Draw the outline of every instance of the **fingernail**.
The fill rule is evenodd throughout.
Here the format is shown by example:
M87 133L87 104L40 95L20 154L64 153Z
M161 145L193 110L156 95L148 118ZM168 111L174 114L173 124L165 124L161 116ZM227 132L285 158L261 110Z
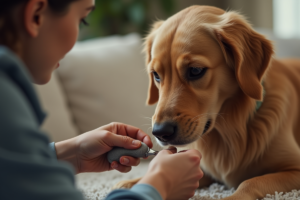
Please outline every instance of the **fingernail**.
M129 163L129 159L127 158L123 158L122 160L122 164L128 164Z
M140 141L137 140L133 140L132 143L132 145L137 146L141 145L140 144Z
M166 149L169 150L176 150L177 152L177 148L173 146L170 146Z
M189 151L187 150L183 150L181 151L177 152L180 153L181 153Z
M116 169L118 166L119 165L115 162L112 163L112 168Z

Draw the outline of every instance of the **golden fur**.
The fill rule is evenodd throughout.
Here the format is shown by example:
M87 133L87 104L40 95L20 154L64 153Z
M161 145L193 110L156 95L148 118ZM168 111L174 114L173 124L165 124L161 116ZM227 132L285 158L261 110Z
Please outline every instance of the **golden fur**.
M278 60L273 58L273 44L263 36L254 31L245 19L236 12L226 12L218 8L206 6L192 6L163 21L156 22L145 41L146 60L150 81L147 104L158 103L152 119L153 123L162 123L166 121L172 121L178 123L178 133L175 144L186 144L190 148L198 149L203 156L200 166L206 175L200 182L201 187L216 181L222 182L229 187L234 187L238 189L228 200L254 199L262 198L267 194L282 191L286 192L295 189L300 189L300 88L300 60ZM189 67L209 68L206 73L201 79L193 81L187 81L184 77ZM157 84L153 77L153 70L159 74L161 82ZM208 130L202 135L207 120L211 120L211 124ZM138 180L122 182L118 186L131 185ZM263 100L261 107L256 111L256 104L258 100Z

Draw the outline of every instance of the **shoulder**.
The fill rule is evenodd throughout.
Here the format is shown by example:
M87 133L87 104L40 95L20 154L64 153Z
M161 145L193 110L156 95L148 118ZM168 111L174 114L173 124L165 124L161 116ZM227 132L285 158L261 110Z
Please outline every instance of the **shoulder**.
M0 108L0 147L3 149L10 150L14 152L33 152L33 149L37 148L37 145L46 146L41 148L45 150L49 141L47 136L40 131L40 124L43 119L44 115L39 105L39 103L30 79L26 73L26 69L23 69L22 63L12 52L2 47L0 49Z
M24 70L22 66L23 66L23 64L22 62L14 53L4 46L1 46L0 44L0 71L1 71L9 75L13 75L14 73L21 74L26 77L27 80L30 81L30 79Z
M45 116L44 112L42 110L37 96L35 91L33 87L31 78L26 68L20 59L12 52L7 48L3 46L0 46L0 94L3 94L3 98L0 99L1 103L0 105L5 111L9 108L14 108L15 106L20 107L20 106L27 111L32 112L33 116L39 125L41 124Z
M18 61L18 59L11 50L10 51L7 47L0 45L0 60L2 64L10 64L12 62Z
M6 183L5 190L1 190L0 198L8 196L12 199L79 199L83 199L82 195L74 186L74 180L73 171L70 165L57 161L56 156L49 147L49 139L40 129L40 124L43 117L43 113L41 109L29 75L24 65L14 54L4 47L0 47L0 161L1 171L6 172L1 174L1 179ZM35 188L39 188L38 192Z
M0 118L0 123L2 127L7 126L11 123L13 123L17 121L13 119L19 118L23 118L27 120L32 119L33 119L31 123L33 124L37 124L34 119L34 115L30 108L30 105L22 93L22 91L17 85L9 76L9 75L1 70L0 71L0 92L1 96L0 101L0 111L1 109Z

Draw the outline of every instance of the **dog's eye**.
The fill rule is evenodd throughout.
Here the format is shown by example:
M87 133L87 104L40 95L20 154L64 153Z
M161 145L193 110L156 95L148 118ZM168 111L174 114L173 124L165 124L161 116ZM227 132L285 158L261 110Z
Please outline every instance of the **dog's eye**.
M160 83L160 78L158 74L156 73L158 72L153 72L154 79L159 83Z
M191 80L195 80L200 78L204 76L204 75L207 70L207 68L201 68L191 67L190 69L189 67L188 74L188 79Z

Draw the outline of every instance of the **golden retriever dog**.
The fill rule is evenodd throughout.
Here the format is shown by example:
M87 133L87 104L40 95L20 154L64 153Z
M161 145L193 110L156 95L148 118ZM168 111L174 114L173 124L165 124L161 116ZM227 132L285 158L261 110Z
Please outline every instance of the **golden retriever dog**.
M193 6L183 10L166 20L156 22L145 41L145 45L147 69L150 79L149 94L147 103L151 105L157 103L156 109L152 119L153 134L162 146L182 146L197 149L203 154L200 166L206 175L200 180L200 187L207 186L216 181L237 189L235 193L225 200L253 200L261 198L276 191L285 192L300 188L300 60L278 60L273 57L273 48L272 43L262 35L253 30L244 17L235 12L227 12L218 8L207 6ZM138 181L136 180L121 182L118 186L130 186Z

